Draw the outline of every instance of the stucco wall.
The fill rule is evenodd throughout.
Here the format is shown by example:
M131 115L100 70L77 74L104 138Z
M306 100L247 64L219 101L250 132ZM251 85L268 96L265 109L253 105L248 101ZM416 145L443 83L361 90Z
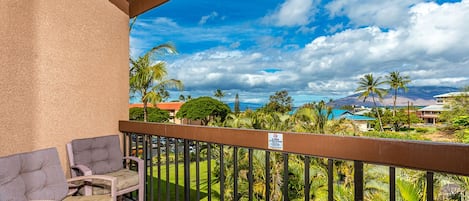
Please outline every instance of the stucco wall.
M128 119L128 61L129 49L128 16L107 0L89 0L85 1L67 0L1 0L0 13L0 98L0 156L57 146L65 171L67 162L65 144L74 139L118 133L118 120Z

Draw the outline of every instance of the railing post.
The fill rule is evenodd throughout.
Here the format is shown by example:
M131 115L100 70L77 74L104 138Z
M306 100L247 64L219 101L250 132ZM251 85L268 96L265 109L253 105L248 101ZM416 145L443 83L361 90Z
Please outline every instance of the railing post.
M189 144L189 140L184 139L184 191L185 197L184 195L184 200L190 200L190 161Z
M270 175L270 153L271 152L267 151L265 153L265 172L266 176L265 187L266 188L265 193L266 201L270 201L270 184L271 180Z
M432 172L427 172L426 175L427 186L426 187L426 193L427 201L433 201L434 199L434 180L434 173Z
M238 152L238 147L234 146L236 147L233 147L233 171L234 175L233 186L233 200L237 201L238 199Z
M333 166L333 161L332 159L328 159L327 161L328 179L328 201L334 201L333 196L334 189L333 188L334 176L333 172L334 164Z
M223 144L220 144L220 162L220 201L224 201L224 182L225 178L224 173L224 148Z
M363 201L364 196L363 195L363 162L361 161L354 161L354 193L355 201Z
M159 135L157 138L157 168L158 184L157 183L158 189L158 200L156 201L161 201L162 190L161 177L161 138Z
M150 185L149 189L150 191L149 200L154 200L154 186L153 169L153 137L151 134L149 137L148 135L149 141L149 155L150 169L149 167L150 175L150 182L149 180Z
M179 139L175 138L174 158L175 180L175 200L178 201L179 201ZM183 156L184 158L184 154L183 152ZM184 153L184 150L183 151Z
M249 185L248 194L248 200L251 201L253 200L253 149L248 149L248 181Z
M211 152L211 143L207 143L207 180L208 180L207 184L208 194L207 192L208 201L211 201L212 190L211 187L211 163L212 159Z
M390 187L389 191L390 195L390 201L394 201L396 200L395 193L395 167L389 167L389 183Z
M196 143L195 155L196 153L196 200L200 200L200 145L198 140ZM208 183L210 182L209 180Z
M148 182L147 175L148 177L148 135L141 135L142 139L143 149L143 156L142 156L144 163L144 182L145 186L143 189L144 193L143 194L146 200L148 198L147 194ZM138 151L138 148L137 149Z
M288 201L289 200L288 181L289 177L288 162L288 156L290 156L286 153L284 153L283 156L284 163L283 172L283 199L284 201Z
M170 141L168 137L166 137L165 151L166 173L165 171L166 179L166 201L170 201L170 170L170 159L169 154L170 148L169 143Z
M304 178L305 176L304 183L304 189L305 201L309 201L310 199L310 169L310 158L309 156L305 156L305 162L304 160L305 166L305 173Z

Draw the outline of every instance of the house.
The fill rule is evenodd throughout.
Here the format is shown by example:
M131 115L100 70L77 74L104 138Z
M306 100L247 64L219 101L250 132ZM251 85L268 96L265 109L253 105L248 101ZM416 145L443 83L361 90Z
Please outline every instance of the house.
M434 96L436 100L436 104L427 106L418 110L417 112L417 116L422 119L425 123L430 124L436 124L438 121L438 117L443 111L447 111L452 100L456 97L465 96L469 96L469 92L449 92L451 93L447 93Z
M347 110L334 109L333 108L332 113L329 117L330 121L332 118L333 120L342 119L346 119L351 121L357 126L359 130L364 132L369 130L372 129L370 123L370 121L374 121L376 119L374 118L362 115L354 114L350 112Z

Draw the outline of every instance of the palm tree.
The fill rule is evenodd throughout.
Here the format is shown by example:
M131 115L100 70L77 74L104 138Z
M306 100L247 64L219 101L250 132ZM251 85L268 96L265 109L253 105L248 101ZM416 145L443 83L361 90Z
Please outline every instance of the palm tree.
M390 85L390 90L394 90L393 101L393 117L395 117L396 113L396 109L397 93L399 89L400 88L404 89L405 93L406 92L408 91L407 84L411 82L410 77L406 75L400 75L400 73L399 71L395 71L390 73L386 76L386 80L385 82Z
M141 96L141 102L143 103L144 113L144 121L147 122L147 106L149 102L155 104L163 100L167 95L166 88L176 88L181 90L183 88L183 84L180 80L172 79L165 79L167 74L166 67L166 63L161 61L157 62L156 64L152 64L150 57L156 53L175 53L176 51L174 46L170 44L164 44L155 47L142 56L135 60L130 57L130 67L129 74L130 91L133 93L139 93Z
M221 99L227 94L220 89L217 89L214 94L215 97L219 98L220 102L221 100Z
M364 103L368 97L371 96L377 113L377 115L379 122L380 127L380 131L384 131L380 114L378 110L375 98L375 94L381 100L386 93L386 90L382 88L379 87L385 82L381 81L381 77L379 77L375 79L371 73L363 76L358 83L359 85L357 89L356 88L356 92L361 92L360 96L357 98L363 98Z

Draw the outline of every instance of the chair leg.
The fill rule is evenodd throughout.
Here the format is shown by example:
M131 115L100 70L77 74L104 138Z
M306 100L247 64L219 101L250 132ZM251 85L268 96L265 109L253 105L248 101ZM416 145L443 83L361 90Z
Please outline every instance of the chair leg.
M138 190L138 201L144 201L145 200L144 197L144 190L141 185L140 188Z

